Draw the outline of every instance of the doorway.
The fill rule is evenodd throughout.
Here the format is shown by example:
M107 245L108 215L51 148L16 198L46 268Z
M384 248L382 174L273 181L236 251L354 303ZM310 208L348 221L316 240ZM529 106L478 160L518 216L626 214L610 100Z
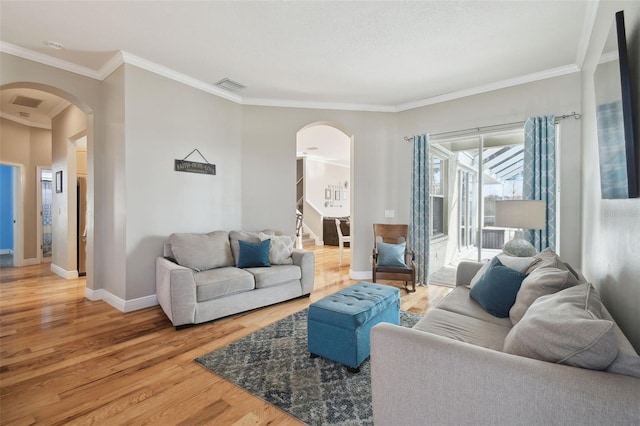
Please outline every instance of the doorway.
M16 248L15 239L17 236L16 227L17 219L16 208L18 204L17 196L19 193L18 187L19 183L19 168L8 164L0 164L0 267L14 267L16 258Z
M353 227L352 219L353 170L351 156L354 137L333 123L319 122L310 124L298 131L296 139L297 161L296 199L300 200L296 209L302 213L301 221L304 234L309 236L308 240L314 240L316 245L328 245L339 246L336 219L340 221L342 233L346 236L351 234ZM344 251L345 256L343 265L350 265L350 256L351 252L350 248Z
M52 170L48 168L37 167L37 181L39 185L39 191L37 191L37 209L40 213L37 223L37 233L38 237L37 246L39 250L38 256L40 263L45 262L51 262L52 250L52 232L53 220L52 209L53 177Z

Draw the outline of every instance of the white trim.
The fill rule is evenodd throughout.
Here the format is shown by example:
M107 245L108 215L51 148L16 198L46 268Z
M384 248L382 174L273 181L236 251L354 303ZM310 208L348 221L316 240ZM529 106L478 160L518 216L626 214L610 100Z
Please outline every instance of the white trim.
M565 66L504 80L488 84L445 94L429 98L419 101L402 104L396 107L394 111L399 112L462 98L515 86L574 73L581 71L576 64L571 64Z
M600 0L595 0L587 2L585 17L577 51L576 60L576 64L579 69L582 69L595 24L598 8L599 8Z
M64 99L62 99L62 101L56 105L56 107L51 110L48 115L51 119L67 108L72 103Z
M52 262L50 267L52 272L53 272L57 275L65 279L72 279L77 278L79 277L78 272L77 270L68 271L57 265L53 263Z
M40 123L29 120L9 114L5 112L0 112L0 117L30 127L43 128L41 129L51 130L51 125L49 124Z
M11 254L13 254L13 249L0 249L0 255Z
M41 263L39 259L35 258L31 258L29 259L24 259L23 262L22 266L27 266L36 265Z
M121 312L126 313L158 305L156 293L151 295L129 300L125 300L104 289L93 290L85 287L84 294L85 298L91 301L98 301L102 300Z
M372 278L372 271L355 271L350 269L350 277L355 280L371 280Z
M397 112L397 106L360 104L334 103L328 103L308 101L280 100L276 99L253 98L242 98L242 105L278 107L299 108L315 109L355 111L376 112Z
M586 52L578 51L578 63L559 67L492 83L394 106L382 105L338 103L329 103L242 97L223 90L215 86L139 57L124 51L118 51L99 71L57 59L47 55L31 51L5 42L0 42L0 51L13 55L102 81L123 63L135 66L206 92L243 105L336 110L376 112L399 112L462 98L532 82L579 72ZM593 28L597 6L591 6L587 11L580 49L584 49L582 44L588 45L588 39Z
M124 51L121 51L124 63L130 64L154 73L179 82L237 103L242 103L242 98L238 96L218 88L214 85L205 83L199 80L147 60L128 53Z
M93 69L79 65L44 54L30 50L5 42L0 41L0 51L9 54L43 64L91 78L100 80L99 72Z

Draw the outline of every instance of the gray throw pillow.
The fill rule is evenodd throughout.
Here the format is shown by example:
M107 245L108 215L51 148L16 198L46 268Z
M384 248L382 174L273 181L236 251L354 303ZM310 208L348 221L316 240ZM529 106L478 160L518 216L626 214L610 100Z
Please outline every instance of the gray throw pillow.
M295 237L287 235L271 235L260 232L258 236L261 241L270 239L271 243L269 253L269 261L271 265L289 265L293 264L292 253L293 253Z
M508 255L504 253L497 254L497 256L503 265L507 267L522 273L526 273L531 267L533 265L539 261L539 259L532 257L517 257ZM486 262L478 271L472 279L470 283L470 287L473 287L484 274L488 268L490 262Z
M504 352L555 363L596 370L605 370L614 360L618 354L615 325L611 320L603 319L602 303L598 294L591 284L586 283L571 287L556 293L540 297L530 306L523 317L511 330L505 339Z
M233 261L227 232L223 231L216 231L206 234L180 233L171 234L169 238L171 249L179 265L185 266L198 271L233 265Z
M577 285L578 281L570 271L551 267L534 269L523 281L521 286L517 294L515 303L510 310L509 314L512 324L517 324L521 319L531 304L541 296L552 294L569 287Z

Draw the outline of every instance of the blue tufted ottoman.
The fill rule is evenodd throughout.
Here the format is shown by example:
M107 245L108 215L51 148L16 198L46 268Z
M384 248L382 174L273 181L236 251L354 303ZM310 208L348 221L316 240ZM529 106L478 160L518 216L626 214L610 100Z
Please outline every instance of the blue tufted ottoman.
M359 282L311 304L308 313L308 349L312 356L321 356L346 365L352 371L358 371L360 365L370 354L370 331L373 326L381 322L399 324L400 293L398 288L383 285L364 282Z

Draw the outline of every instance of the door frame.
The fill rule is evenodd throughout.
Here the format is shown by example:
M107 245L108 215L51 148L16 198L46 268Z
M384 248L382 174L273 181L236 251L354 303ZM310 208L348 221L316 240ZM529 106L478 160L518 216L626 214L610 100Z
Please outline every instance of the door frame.
M0 161L0 164L13 167L13 216L14 223L13 224L13 267L24 266L24 202L25 196L24 196L26 177L24 164L5 161Z
M37 233L36 238L37 254L36 259L38 264L43 263L50 263L53 257L43 257L43 244L42 233L43 235L42 216L43 207L42 204L42 187L41 178L43 169L52 171L52 166L42 166L38 165L36 168L36 217L36 227Z

